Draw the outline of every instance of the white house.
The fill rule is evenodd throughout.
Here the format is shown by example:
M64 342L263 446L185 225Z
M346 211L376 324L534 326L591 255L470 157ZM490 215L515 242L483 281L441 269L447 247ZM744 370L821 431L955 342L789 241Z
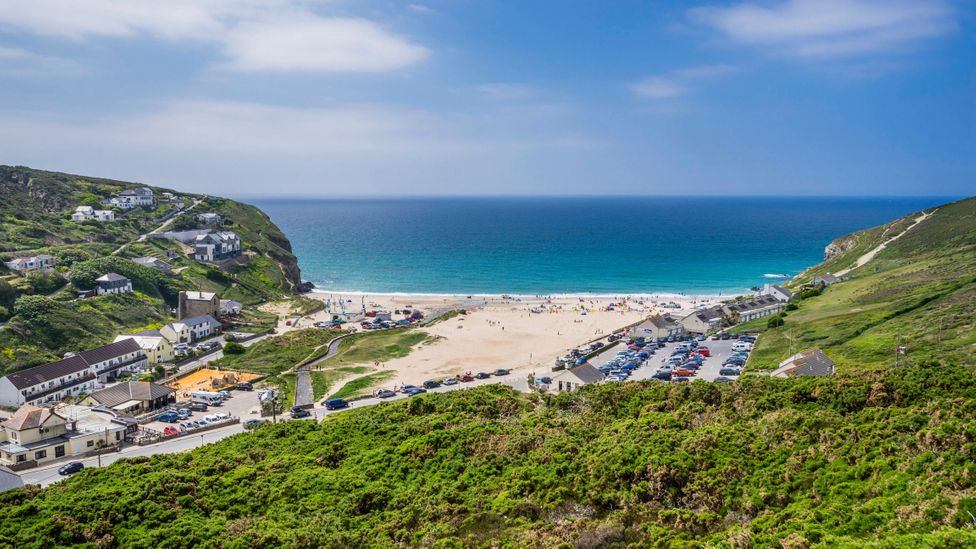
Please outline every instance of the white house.
M585 385L597 383L603 380L605 376L588 362L580 365L557 372L551 376L552 380L548 387L551 392L567 392L575 390Z
M194 241L194 259L201 261L212 262L226 260L240 255L242 250L241 242L236 233L229 231L211 233L197 236Z
M766 283L758 295L761 296L770 296L780 301L787 302L791 300L794 294L790 290L778 285Z
M123 276L116 273L108 273L96 279L95 280L95 295L116 294L123 294L132 293L133 290L131 280Z
M129 209L142 206L147 206L151 207L155 205L155 199L152 190L143 186L142 188L124 190L111 200L112 204L125 209Z
M206 213L201 213L196 216L197 220L206 224L212 224L217 223L221 221L221 217L219 214L211 212Z
M18 271L22 273L35 272L35 271L50 272L56 264L54 256L47 254L41 254L36 256L16 258L10 261L4 263L9 269Z
M739 301L728 304L724 306L724 310L727 316L731 318L736 319L738 323L742 323L767 316L777 314L785 309L785 302L779 300L771 296L768 295L764 296L758 296L750 300Z
M95 210L90 206L78 206L75 211L71 216L72 220L79 222L91 220L104 221L115 221L115 213L110 210Z
M182 343L191 343L206 338L219 332L221 327L221 323L209 315L204 315L186 319L166 325L159 332L173 344Z
M654 315L631 327L628 333L629 337L664 338L683 334L684 329L682 325L677 322L669 315Z
M85 351L78 354L88 365L91 370L97 377L100 383L113 382L122 372L144 372L148 370L148 357L139 344L134 339L126 339Z

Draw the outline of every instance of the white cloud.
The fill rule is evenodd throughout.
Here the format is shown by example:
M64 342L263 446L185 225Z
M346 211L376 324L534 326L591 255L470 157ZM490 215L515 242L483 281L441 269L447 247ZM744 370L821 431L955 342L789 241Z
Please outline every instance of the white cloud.
M945 35L955 28L952 9L945 0L786 0L770 4L749 2L726 7L704 7L691 10L690 15L693 20L717 31L727 39L735 42L766 47L773 53L812 58L842 57L901 50L914 45L923 40Z
M15 28L43 36L73 40L82 40L98 37L136 38L147 35L163 40L213 43L226 58L225 67L245 71L383 72L404 68L421 61L429 55L427 49L387 30L367 19L323 16L314 11L312 2L300 0L87 0L32 0L28 3L15 0L0 0L0 27Z
M650 99L670 99L686 95L703 82L724 76L735 71L735 67L730 65L707 65L673 71L668 74L648 77L632 85L631 90L638 96Z

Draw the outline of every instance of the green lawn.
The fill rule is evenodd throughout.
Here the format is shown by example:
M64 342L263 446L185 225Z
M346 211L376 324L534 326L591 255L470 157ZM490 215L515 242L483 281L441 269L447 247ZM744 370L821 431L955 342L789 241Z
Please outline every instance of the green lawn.
M349 376L363 374L370 372L372 368L364 366L345 366L319 371L314 371L310 372L313 390L313 396L317 400L324 396L339 380Z

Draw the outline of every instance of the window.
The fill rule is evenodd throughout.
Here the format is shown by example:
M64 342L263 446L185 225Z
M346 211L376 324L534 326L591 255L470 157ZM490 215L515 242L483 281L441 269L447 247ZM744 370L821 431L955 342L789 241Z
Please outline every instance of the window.
M60 446L55 447L55 457L64 457L65 455L65 449L64 445L60 445Z
M87 447L93 447L94 445L94 441L92 440L88 440L87 443Z
M18 454L16 461L19 463L27 461L26 454L20 454L19 456Z
M37 460L46 458L46 450L39 450L41 451L36 451L34 455L35 460Z

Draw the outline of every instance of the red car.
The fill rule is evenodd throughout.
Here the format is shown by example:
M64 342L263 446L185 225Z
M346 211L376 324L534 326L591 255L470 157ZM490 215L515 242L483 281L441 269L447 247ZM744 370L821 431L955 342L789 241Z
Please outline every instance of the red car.
M696 349L695 352L705 357L710 357L710 351L708 347L701 346Z
M458 377L459 381L464 382L469 382L474 381L474 377L468 374L464 374Z
M696 373L692 370L687 369L683 368L680 368L675 370L671 373L675 376L691 376L695 374Z
M180 433L179 429L173 426L168 426L163 429L163 435L169 436L176 435L180 434Z

